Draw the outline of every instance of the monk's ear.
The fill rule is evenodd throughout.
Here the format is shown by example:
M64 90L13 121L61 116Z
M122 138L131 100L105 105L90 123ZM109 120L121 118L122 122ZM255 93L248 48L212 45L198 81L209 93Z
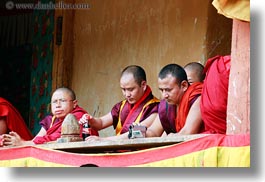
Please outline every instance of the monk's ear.
M189 85L189 84L187 80L183 80L181 83L181 88L182 88L184 92L188 89Z
M73 108L76 108L77 104L77 100L73 100Z
M147 86L146 81L142 81L141 84L141 85L143 88L145 92Z

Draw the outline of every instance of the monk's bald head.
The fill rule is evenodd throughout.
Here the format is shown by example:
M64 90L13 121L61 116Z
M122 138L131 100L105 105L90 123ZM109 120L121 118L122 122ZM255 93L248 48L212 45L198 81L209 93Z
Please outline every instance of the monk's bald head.
M201 63L197 62L191 62L187 64L184 67L185 70L188 78L189 83L192 84L195 82L203 82L204 78L205 78L205 74L203 73L204 67Z

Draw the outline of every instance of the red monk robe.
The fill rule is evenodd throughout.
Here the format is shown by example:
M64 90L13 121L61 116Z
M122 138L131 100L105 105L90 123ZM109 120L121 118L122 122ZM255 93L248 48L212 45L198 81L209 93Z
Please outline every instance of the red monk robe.
M40 123L44 129L46 129L47 132L45 136L36 136L33 141L36 144L42 144L47 142L54 141L61 137L61 126L63 122L63 119L58 119L51 115L49 115L45 117ZM76 106L76 108L71 112L76 118L79 121L82 116L87 113L85 110L78 106ZM99 135L98 132L92 129L92 135L96 135L97 136ZM80 126L80 137L82 137L81 130L82 132L82 126Z
M207 60L204 70L206 74L201 98L201 102L200 106L201 110L202 118L204 122L206 133L215 133L226 134L226 127L227 105L228 89L230 69L230 55L226 56L216 56Z
M34 137L33 136L27 127L24 121L24 120L18 110L9 102L3 98L0 97L0 118L2 118L6 120L7 128L8 128L8 132L11 131L13 131L19 134L21 138L22 138L25 140L30 140Z
M199 82L197 83L198 82L194 83L190 86L189 87L186 91L181 99L180 103L178 108L177 115L175 123L176 131L179 132L184 126L186 122L187 117L190 110L191 106L196 99L201 95L202 90L202 86L203 84Z

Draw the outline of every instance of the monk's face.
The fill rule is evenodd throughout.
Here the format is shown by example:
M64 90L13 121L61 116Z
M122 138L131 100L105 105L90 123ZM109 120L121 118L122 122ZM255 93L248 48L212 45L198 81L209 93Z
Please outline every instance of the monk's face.
M53 93L51 101L51 106L52 114L58 118L63 119L64 119L67 114L68 114L76 107L77 101L72 99L69 93L63 90L58 90Z
M137 83L134 78L132 74L131 73L127 73L122 76L120 80L120 86L122 90L122 92L127 101L131 104L134 104L143 96L146 89L146 82L144 81L140 84L142 85L137 84Z
M177 84L176 78L169 74L163 79L159 78L158 81L159 91L160 89L162 99L164 99L170 104L178 105L179 104L184 93L187 90L188 86L188 82L186 81L182 81L184 82L180 84L182 85Z
M186 71L188 81L190 84L191 85L195 82L200 82L200 79L197 73L195 72L197 71L195 71L190 68L185 68L185 73Z

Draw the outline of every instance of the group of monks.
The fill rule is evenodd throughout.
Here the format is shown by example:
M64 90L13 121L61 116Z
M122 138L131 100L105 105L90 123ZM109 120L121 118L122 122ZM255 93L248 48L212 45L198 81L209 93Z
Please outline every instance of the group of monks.
M211 133L226 133L226 115L228 86L230 67L230 55L225 56L216 56L207 60L205 66L197 62L190 63L183 67L177 64L168 64L161 69L158 75L158 85L161 95L161 99L156 98L147 82L146 75L144 69L137 65L131 65L127 67L122 71L120 79L120 86L125 99L113 106L110 112L100 117L94 117L85 110L79 106L74 91L69 88L64 87L58 88L53 92L51 99L51 113L40 121L41 128L38 134L33 137L19 113L7 100L0 98L0 146L12 146L41 144L57 140L61 135L61 129L62 123L67 114L72 113L76 118L80 125L80 137L83 124L88 122L92 131L91 136L87 137L85 141L102 140L128 139L129 129L132 124L138 124L146 127L146 137L153 137L168 136L184 134ZM100 137L98 131L111 126L116 130L116 136Z

